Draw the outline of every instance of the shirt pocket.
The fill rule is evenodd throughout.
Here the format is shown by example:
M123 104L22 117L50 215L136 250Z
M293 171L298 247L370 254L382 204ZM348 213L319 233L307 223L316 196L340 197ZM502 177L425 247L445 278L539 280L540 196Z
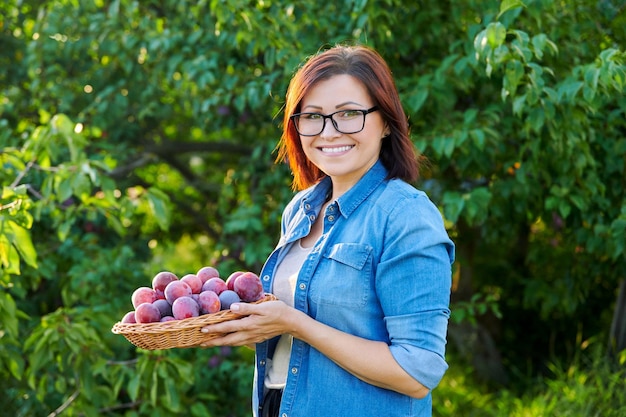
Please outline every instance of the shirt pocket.
M371 291L372 265L372 247L368 245L352 243L343 243L334 245L324 252L323 257L312 281L311 292L311 300L317 304L353 307L362 307L366 305L369 299Z

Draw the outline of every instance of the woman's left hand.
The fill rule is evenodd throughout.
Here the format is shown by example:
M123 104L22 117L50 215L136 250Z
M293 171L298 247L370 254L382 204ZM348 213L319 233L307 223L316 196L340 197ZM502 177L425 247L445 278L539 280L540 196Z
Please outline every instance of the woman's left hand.
M293 309L280 300L270 301L257 304L241 303L234 303L230 308L232 312L242 316L240 319L235 319L219 323L206 326L200 330L204 333L211 334L216 333L225 335L210 339L200 344L201 347L225 346L238 346L251 345L264 341L281 334L286 333L286 319L294 309Z

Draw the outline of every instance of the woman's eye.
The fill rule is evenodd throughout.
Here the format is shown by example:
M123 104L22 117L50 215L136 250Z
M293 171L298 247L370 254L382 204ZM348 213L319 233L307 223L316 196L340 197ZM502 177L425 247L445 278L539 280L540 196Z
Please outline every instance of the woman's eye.
M339 117L344 118L351 118L359 116L361 113L360 111L356 110L346 110L344 111L339 113Z
M310 120L318 120L318 119L322 118L322 115L315 113L309 113L302 116L305 117L303 118Z

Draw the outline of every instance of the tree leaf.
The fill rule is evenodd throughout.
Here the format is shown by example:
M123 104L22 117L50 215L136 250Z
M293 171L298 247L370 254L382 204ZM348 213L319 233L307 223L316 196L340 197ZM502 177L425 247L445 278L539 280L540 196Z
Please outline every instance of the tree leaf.
M500 9L496 19L498 19L505 13L510 10L515 9L521 7L526 7L526 6L522 1L518 0L503 0L500 4Z
M12 221L7 222L13 236L12 243L16 248L25 262L32 267L37 268L37 254L32 242L29 232L24 228Z
M152 187L146 191L145 195L147 199L153 215L157 221L159 227L163 230L167 230L169 227L170 218L169 199L165 193L156 188Z
M463 197L463 195L457 192L446 192L443 197L442 204L443 206L444 216L449 222L456 223L461 212L462 212L465 205L465 200Z
M506 27L502 23L498 22L492 22L487 26L486 31L486 35L489 46L493 49L495 49L503 44L506 38Z

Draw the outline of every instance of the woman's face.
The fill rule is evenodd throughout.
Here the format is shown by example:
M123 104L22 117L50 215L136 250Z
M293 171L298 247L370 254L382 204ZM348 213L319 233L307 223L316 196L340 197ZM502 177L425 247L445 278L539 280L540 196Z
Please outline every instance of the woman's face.
M335 197L351 188L375 163L378 159L382 144L382 138L388 134L388 129L379 111L375 111L366 115L364 127L359 133L345 134L337 131L330 119L326 119L323 131L315 136L300 136L301 143L305 154L311 162L332 179ZM301 102L301 112L316 113L327 115L342 110L369 110L374 104L365 87L358 79L346 74L341 74L317 83L304 97Z

